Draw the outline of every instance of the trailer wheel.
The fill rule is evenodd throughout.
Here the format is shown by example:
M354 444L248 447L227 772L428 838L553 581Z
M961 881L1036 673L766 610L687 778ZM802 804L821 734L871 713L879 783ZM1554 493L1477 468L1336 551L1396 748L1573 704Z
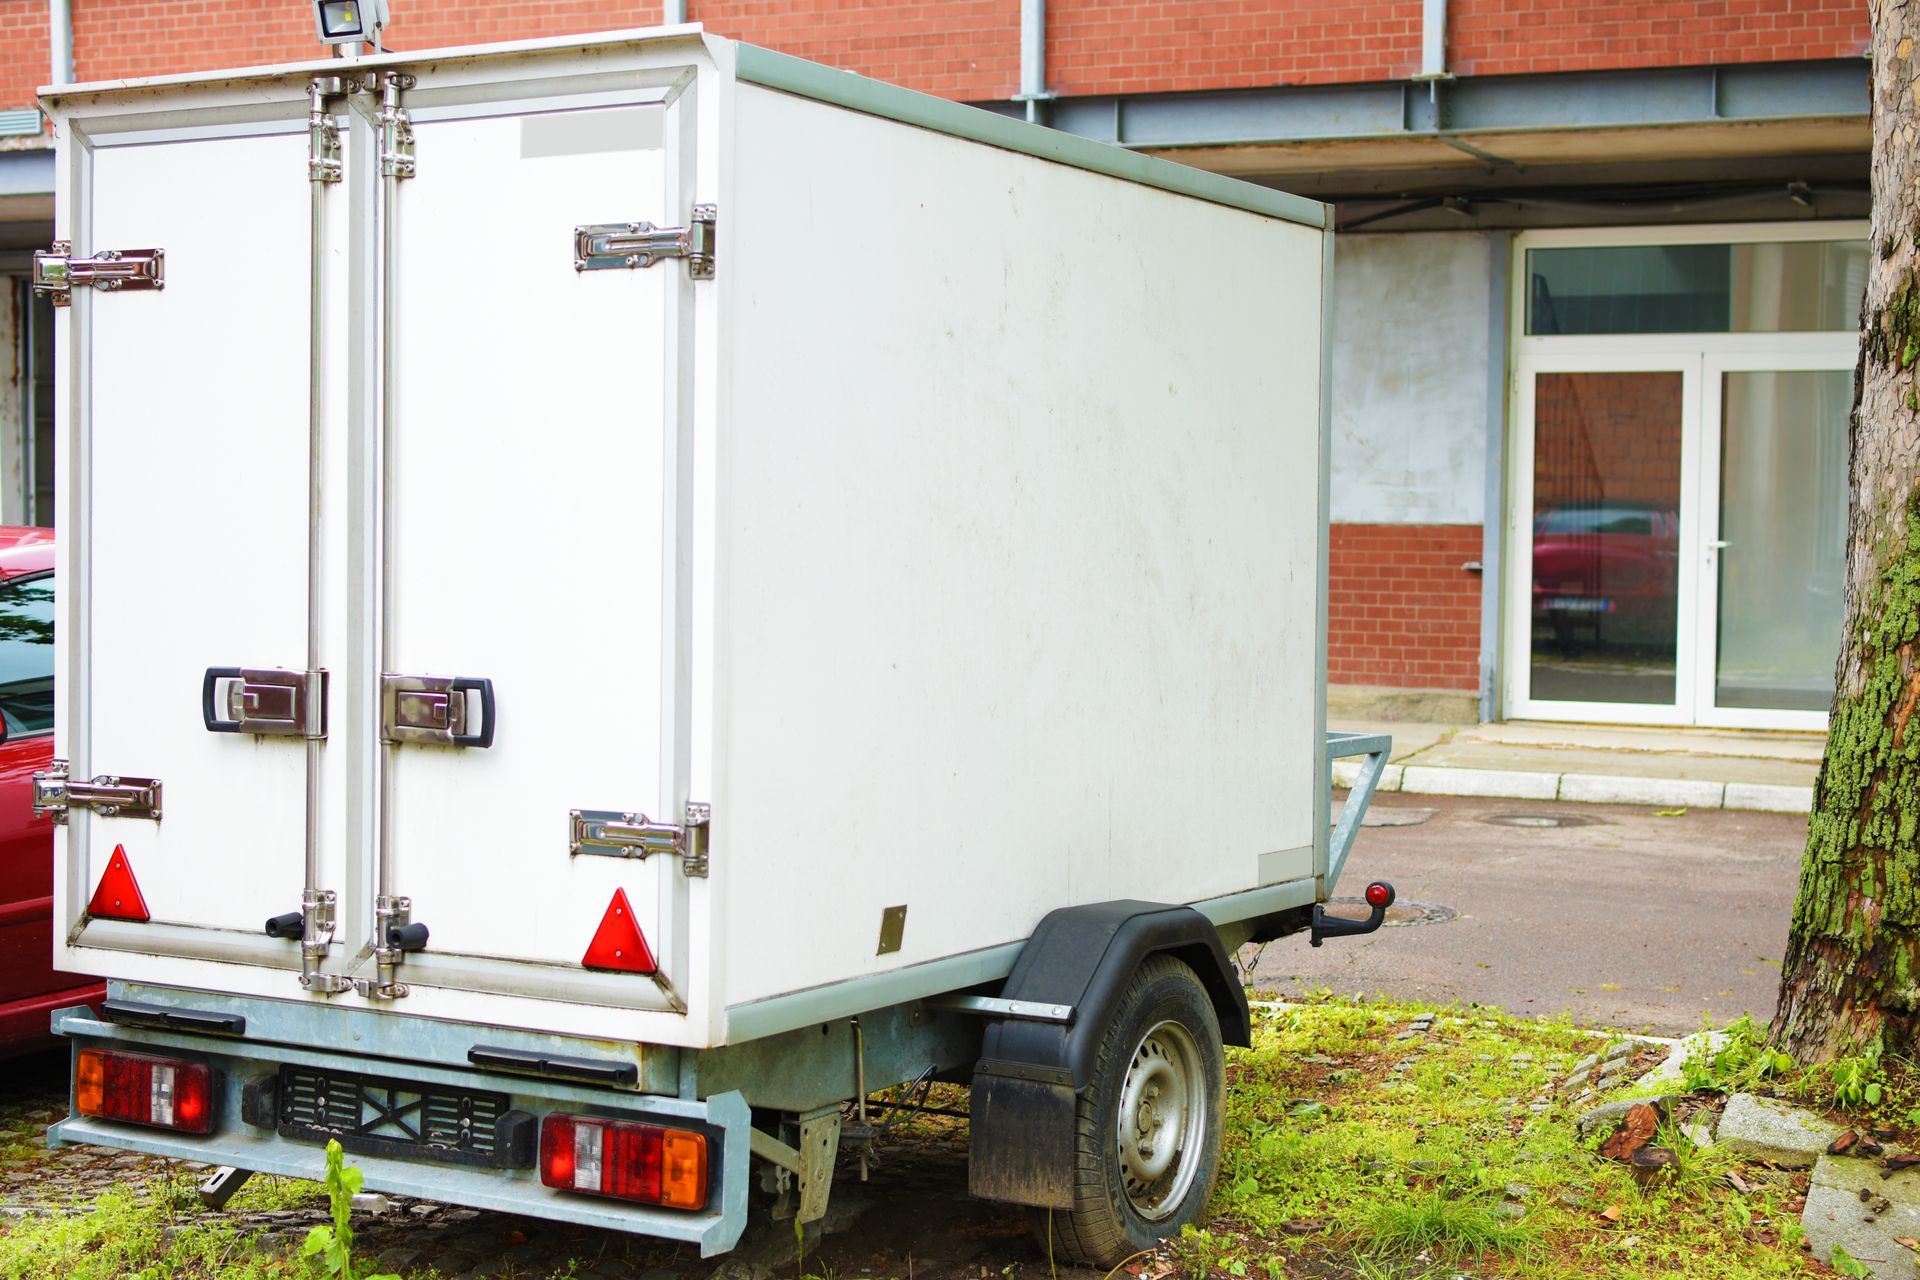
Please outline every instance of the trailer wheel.
M1069 1211L1034 1209L1031 1226L1042 1244L1088 1266L1113 1267L1199 1219L1211 1196L1218 1170L1224 1067L1219 1021L1207 992L1191 967L1169 956L1150 956L1139 966L1102 1036L1089 1085L1077 1102L1073 1208Z

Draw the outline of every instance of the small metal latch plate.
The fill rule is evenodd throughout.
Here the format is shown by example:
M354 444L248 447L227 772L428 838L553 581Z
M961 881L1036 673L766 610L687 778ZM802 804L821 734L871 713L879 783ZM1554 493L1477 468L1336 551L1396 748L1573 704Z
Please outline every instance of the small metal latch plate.
M908 907L904 904L885 908L882 914L878 944L876 954L883 955L898 952L902 946Z
M159 821L161 817L162 784L158 779L102 775L85 782L71 781L69 761L54 758L47 770L34 772L32 809L36 816L49 815L55 824L66 824L71 807L91 808L101 817L139 817Z
M91 257L72 257L70 241L57 241L47 250L34 253L32 283L36 291L50 295L54 306L64 306L70 303L72 286L89 285L101 290L160 290L164 288L164 249L104 250Z
M326 735L326 703L327 673L323 670L300 672L276 669L209 668L203 679L202 700L203 720L208 731L324 739Z
M679 825L652 821L643 813L625 811L571 810L569 816L569 854L637 858L645 858L654 854L679 855L687 876L704 877L708 872L708 832L712 812L709 804L689 803L686 807L686 821Z
M665 257L685 258L691 279L711 279L714 273L717 208L711 204L695 204L688 226L661 228L644 221L614 224L589 224L575 227L574 270L645 269Z
M382 679L382 737L386 742L473 747L490 747L493 739L496 718L491 680L462 677L427 677L384 675ZM469 694L477 695L480 706L477 715L469 708Z

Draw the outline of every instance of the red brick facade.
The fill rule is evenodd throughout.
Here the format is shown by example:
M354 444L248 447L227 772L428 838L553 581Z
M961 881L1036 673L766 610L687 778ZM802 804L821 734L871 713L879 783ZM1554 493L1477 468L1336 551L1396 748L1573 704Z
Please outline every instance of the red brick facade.
M1404 78L1418 70L1421 35L1421 0L1141 0L1116 4L1106 0L1048 0L1048 89L1065 96L1335 83Z
M1453 0L1449 7L1449 59L1455 75L1476 76L1853 57L1865 52L1869 39L1866 5L1849 0Z
M1335 524L1331 530L1330 559L1328 680L1333 683L1438 690L1475 691L1479 684L1481 574L1461 567L1481 559L1483 534L1481 525L1417 525Z
M687 0L687 20L700 22L715 32L927 92L967 101L1004 100L1018 92L1020 0L859 0Z
M1404 79L1418 68L1421 4L1411 0L1051 0L1048 25L1049 89L1064 95L1159 92ZM1868 44L1866 6L1856 0L1454 0L1449 17L1449 58L1456 75L1485 75L1855 56ZM941 95L975 101L1009 99L1018 87L1019 0L688 0L688 16L715 31ZM308 8L288 0L247 0L211 9L201 0L73 0L75 59L79 79L96 79L286 61L318 54ZM408 49L645 25L660 21L659 0L618 0L610 5L578 0L397 0L389 44ZM25 106L48 77L46 0L0 0L0 107Z

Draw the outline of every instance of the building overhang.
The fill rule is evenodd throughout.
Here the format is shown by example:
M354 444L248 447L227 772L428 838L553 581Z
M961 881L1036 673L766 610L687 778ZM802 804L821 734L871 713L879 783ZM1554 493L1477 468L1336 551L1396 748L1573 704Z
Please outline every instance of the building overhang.
M1059 129L1339 204L1342 225L1400 229L1693 218L1865 216L1870 143L1868 69L1863 59L1573 73L1150 95L1065 98L1049 103L1047 122Z

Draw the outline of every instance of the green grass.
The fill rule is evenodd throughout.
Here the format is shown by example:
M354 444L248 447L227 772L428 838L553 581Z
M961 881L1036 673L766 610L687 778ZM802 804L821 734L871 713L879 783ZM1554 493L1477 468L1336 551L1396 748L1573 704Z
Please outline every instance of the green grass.
M1665 1184L1643 1192L1620 1166L1593 1151L1604 1135L1581 1141L1573 1123L1580 1110L1552 1090L1581 1056L1605 1049L1608 1040L1559 1021L1524 1021L1482 1010L1324 999L1259 1013L1252 1049L1228 1051L1230 1087L1222 1175L1206 1231L1229 1244L1219 1262L1189 1275L1252 1274L1263 1259L1282 1257L1290 1274L1414 1277L1466 1269L1477 1277L1648 1277L1725 1280L1814 1274L1800 1249L1797 1216L1787 1204L1805 1183L1750 1170L1725 1153L1696 1148L1672 1127L1655 1137L1676 1152L1677 1166ZM1422 1011L1438 1015L1431 1034L1402 1042L1393 1036ZM1745 1172L1755 1190L1744 1196L1726 1182L1727 1172ZM1300 1100L1326 1103L1323 1111L1298 1115Z
M1601 1133L1581 1140L1573 1123L1582 1108L1556 1091L1576 1060L1614 1041L1559 1021L1518 1019L1487 1011L1320 997L1257 1011L1253 1047L1230 1051L1221 1176L1208 1219L1168 1246L1142 1273L1184 1280L1443 1280L1464 1273L1481 1280L1740 1280L1833 1274L1803 1253L1796 1203L1807 1176L1753 1168L1719 1150L1695 1148L1673 1123L1655 1137L1677 1157L1670 1178L1643 1192L1620 1165L1597 1156ZM267 1245L195 1205L191 1180L182 1174L151 1183L143 1198L117 1187L80 1214L0 1221L0 1280L305 1280L313 1270L278 1241ZM1801 1072L1770 1062L1762 1072L1749 1046L1724 1056L1699 1083L1703 1106L1718 1088L1759 1085L1822 1107L1837 1100L1831 1071ZM1893 1123L1905 1139L1920 1112L1920 1077L1904 1062L1873 1063L1880 1101L1849 1114L1849 1123ZM316 1183L256 1176L235 1198L236 1209L322 1209L326 1194ZM1005 1268L1007 1275L1039 1280L1051 1270L1044 1257ZM1436 1015L1429 1035L1395 1038L1421 1012ZM780 1274L823 1270L810 1251L800 1267ZM1752 1187L1745 1195L1728 1182L1730 1172Z

